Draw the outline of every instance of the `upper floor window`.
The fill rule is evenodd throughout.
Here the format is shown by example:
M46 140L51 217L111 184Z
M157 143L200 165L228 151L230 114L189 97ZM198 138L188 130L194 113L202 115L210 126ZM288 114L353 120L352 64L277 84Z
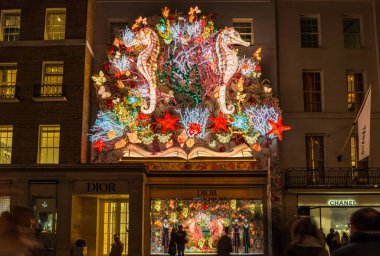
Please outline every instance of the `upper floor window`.
M9 125L1 125L0 128L0 164L10 164L11 162L12 150L13 130L13 126Z
M306 143L306 155L307 167L311 169L323 169L325 164L324 153L324 137L319 135L308 135L305 137Z
M64 63L62 62L47 62L43 63L43 80L42 82L40 96L62 96L63 71L63 67Z
M16 87L17 71L17 64L15 63L11 63L1 64L0 62L0 99L10 99L15 98Z
M243 40L250 43L252 46L254 41L253 28L253 19L245 18L246 19L240 18L234 18L233 21L233 26L236 31L239 32L240 35Z
M65 39L66 16L66 9L62 8L64 9L47 9L46 12L45 36L45 40L60 40Z
M319 48L320 46L320 36L319 21L319 17L313 16L309 16L301 15L300 19L301 37L301 47L304 48Z
M357 135L352 135L350 139L350 151L351 167L354 168L368 168L368 158L363 159L362 161L358 161L359 158L358 137Z
M110 43L113 43L115 38L121 36L122 34L122 33L128 25L128 22L111 22L110 25Z
M4 41L15 41L19 40L20 28L21 10L5 10L1 11L1 40Z
M321 73L318 71L304 71L303 74L303 80L304 102L304 111L307 112L321 112L322 110L322 94L321 77Z
M343 21L343 22L344 44L345 48L361 48L361 39L360 24L360 20L359 18L351 17L345 17L344 16Z
M360 108L364 98L364 89L363 74L361 73L347 72L346 78L347 82L347 89L348 111L350 111L354 112L359 111Z
M58 125L41 125L39 131L39 140L38 163L41 164L58 164L59 162L59 157L60 135L60 126Z

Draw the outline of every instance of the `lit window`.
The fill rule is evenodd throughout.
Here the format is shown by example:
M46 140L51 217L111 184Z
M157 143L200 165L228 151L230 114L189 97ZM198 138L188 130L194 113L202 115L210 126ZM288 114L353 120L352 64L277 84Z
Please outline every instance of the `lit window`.
M11 164L12 148L13 130L13 126L9 125L4 126L3 124L1 127L0 125L0 164Z
M19 40L20 31L20 27L21 11L19 10L5 10L1 12L1 35L2 41L15 41Z
M50 97L62 96L62 92L63 72L63 62L58 62L52 63L48 62L50 63L44 63L43 66L43 83L42 81L40 96L52 96Z
M351 145L350 151L351 161L351 166L352 168L356 168L367 169L369 165L368 164L368 157L360 161L358 161L359 155L358 141L358 137L357 135L353 135L350 139Z
M60 40L65 39L66 16L66 9L47 9L46 12L46 17L45 36L45 40Z
M237 19L233 19L233 26L236 31L239 32L240 35L243 40L250 43L252 46L254 41L253 32L253 20L251 19L245 19L235 18Z
M347 72L347 93L348 107L348 111L350 111L354 112L359 110L363 101L364 95L364 88L363 75L364 74L360 73Z
M344 18L343 19L343 26L344 40L344 44L345 48L361 48L361 43L360 22L360 18L346 17Z
M312 136L307 136L305 137L306 141L306 153L307 167L311 169L320 169L324 168L324 140L323 136L319 136L311 135Z
M0 99L8 99L15 98L16 87L17 69L17 65L14 63L10 64L0 64Z
M304 101L304 111L307 112L321 112L322 110L322 102L321 73L318 71L306 71L308 72L303 72L303 79Z
M52 126L40 126L39 135L39 144L38 163L41 164L55 164L59 163L59 156L60 134L60 127L59 125L56 125Z
M300 18L301 36L301 47L304 48L319 48L320 46L319 19L316 17L306 16L302 15Z
M4 212L9 212L10 210L10 196L0 196L0 215Z
M128 25L128 22L111 22L110 25L110 42L113 43L115 38L121 37L122 33Z

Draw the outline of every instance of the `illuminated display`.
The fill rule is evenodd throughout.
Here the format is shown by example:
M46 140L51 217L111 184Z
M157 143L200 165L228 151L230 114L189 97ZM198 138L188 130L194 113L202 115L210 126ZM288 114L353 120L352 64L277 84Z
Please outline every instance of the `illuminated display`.
M220 30L214 27L214 15L203 15L198 7L192 7L186 15L171 12L166 6L162 11L162 15L149 18L139 17L131 29L127 27L124 32L116 37L113 44L107 51L108 61L104 63L100 72L92 77L96 91L100 109L90 137L97 158L105 160L113 153L122 151L125 157L166 157L175 156L175 152L181 152L176 157L191 158L189 154L196 156L226 156L222 153L236 152L235 156L241 156L240 150L256 152L269 146L268 140L282 139L282 132L291 128L282 124L281 110L277 99L272 96L272 89L268 80L262 78L261 70L262 52L261 48L257 49L251 57L237 55L236 45L249 46L234 28L225 28Z

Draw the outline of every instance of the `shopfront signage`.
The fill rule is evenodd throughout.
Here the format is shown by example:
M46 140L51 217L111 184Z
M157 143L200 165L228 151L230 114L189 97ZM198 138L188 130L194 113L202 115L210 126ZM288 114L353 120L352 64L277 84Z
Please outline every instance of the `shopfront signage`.
M88 183L87 184L87 192L116 192L115 186L117 185L114 183L100 183L90 182Z
M197 196L202 197L217 197L217 190L207 189L198 189L197 192Z
M347 199L341 200L337 199L339 200L331 199L333 200L329 200L328 203L329 206L339 206L343 207L348 206L357 206L357 204L356 200L351 200Z
M76 181L78 182L74 182L74 193L79 194L128 194L128 184L127 182L115 181Z

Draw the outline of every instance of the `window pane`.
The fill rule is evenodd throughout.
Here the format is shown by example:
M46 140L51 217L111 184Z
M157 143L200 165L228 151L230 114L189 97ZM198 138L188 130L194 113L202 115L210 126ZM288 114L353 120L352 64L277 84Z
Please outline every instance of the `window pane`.
M59 163L59 147L60 127L58 126L41 126L40 128L39 161L40 164L47 163L45 164Z
M16 88L17 72L17 68L16 64L12 64L2 65L0 63L0 98L15 98Z
M14 12L10 13L3 13L3 17L1 27L2 25L2 31L3 41L15 41L19 40L20 28L20 19L21 15L20 12L12 13Z
M303 79L304 101L304 111L309 112L318 112L322 111L322 100L320 74L320 72L303 72Z
M318 169L324 168L324 145L323 136L306 136L306 153L307 167L313 169L315 169L320 168Z
M318 22L318 18L314 18L303 16L301 16L300 21L301 41L301 47L304 48L318 48L319 46L319 33Z
M343 22L344 43L345 48L361 48L360 27L360 19L358 18L345 18L344 17Z
M46 25L46 29L45 27L46 33L46 40L60 40L65 39L65 35L66 15L66 11L64 10L48 10L47 12Z
M0 164L10 164L11 162L12 150L13 130L13 126L0 126Z
M347 77L347 95L348 111L355 112L359 110L363 101L364 97L364 89L363 74L361 73L357 73L347 72L346 79Z
M253 44L253 21L250 22L244 21L241 22L236 20L234 21L233 22L233 26L236 31L239 32L240 35L243 40L250 43L251 44Z

